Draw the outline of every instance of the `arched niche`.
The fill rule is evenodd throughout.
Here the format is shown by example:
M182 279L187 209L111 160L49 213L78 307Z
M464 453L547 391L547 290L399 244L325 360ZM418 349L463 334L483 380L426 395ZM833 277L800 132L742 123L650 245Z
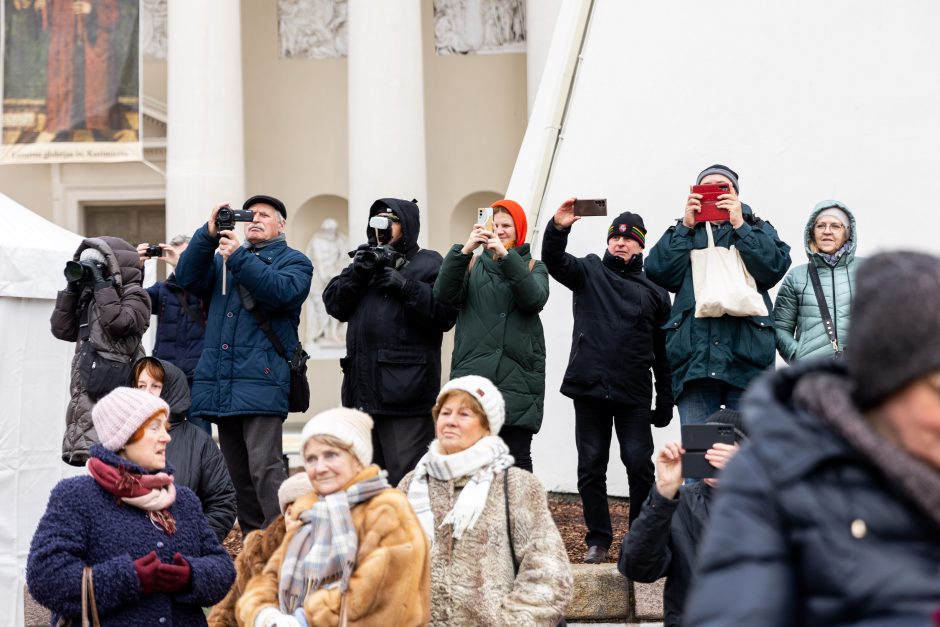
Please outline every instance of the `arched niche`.
M459 201L453 210L449 224L448 240L452 243L462 243L466 241L477 218L477 208L488 207L494 202L503 198L503 195L492 191L480 191L469 194Z

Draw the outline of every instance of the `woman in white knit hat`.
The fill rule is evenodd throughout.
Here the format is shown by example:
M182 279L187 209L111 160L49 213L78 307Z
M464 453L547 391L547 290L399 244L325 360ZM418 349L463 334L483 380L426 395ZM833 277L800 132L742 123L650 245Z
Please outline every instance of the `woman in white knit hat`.
M777 349L786 362L818 356L841 356L848 346L851 303L854 295L856 270L862 259L856 256L858 238L855 217L845 204L834 200L826 200L817 204L811 213L805 227L804 242L808 263L793 267L786 276L778 292L774 306L774 323ZM815 284L813 275L818 279L818 293Z
M442 388L432 411L437 436L413 472L407 475L398 487L406 493L426 533L434 540L431 552L431 625L556 625L562 619L572 592L572 576L564 544L549 511L545 490L533 474L513 466L514 459L498 433L506 418L503 397L491 381L483 377L471 375L453 379Z
M34 535L27 564L27 582L33 598L53 611L53 625L60 619L78 624L82 617L84 588L92 591L101 625L130 625L157 624L172 619L174 625L207 625L202 606L211 606L224 597L236 576L232 561L209 526L196 496L189 488L175 486L172 468L166 462L169 408L163 400L146 392L121 386L99 400L91 412L99 443L91 446L87 467L89 475L64 479L53 489L44 515Z
M428 624L430 601L429 542L405 496L387 483L386 472L371 464L373 451L371 434L373 423L369 415L353 409L335 408L314 416L301 431L301 449L305 470L315 491L294 501L290 516L300 523L294 526L289 519L284 539L261 573L252 579L236 605L237 624L252 627L280 627L352 625L394 625L403 627Z

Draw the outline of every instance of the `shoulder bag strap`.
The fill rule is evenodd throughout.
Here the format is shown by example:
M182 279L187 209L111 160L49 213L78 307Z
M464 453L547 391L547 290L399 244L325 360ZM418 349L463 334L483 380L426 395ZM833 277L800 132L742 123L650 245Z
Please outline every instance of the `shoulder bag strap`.
M271 327L270 322L257 308L257 304L253 296L247 288L242 283L235 283L242 301L243 306L252 314L260 328L265 334L274 347L278 354L287 361L292 362L283 345Z
M822 289L819 275L812 257L809 257L808 273L812 282L817 301L818 306L823 323L833 349L835 353L841 353L836 332L834 327L825 296Z
M97 609L93 581L93 572L92 567L87 566L83 568L82 589L82 627L100 627L100 621Z
M503 475L504 501L510 552L513 564L514 572L517 576L518 574L519 566L516 557L514 546L511 522L510 513L509 490L508 474L509 470L505 469Z
M181 290L175 290L171 289L171 290L179 301L182 308L183 308L187 315L197 323L204 327L206 326L207 322L204 317L195 312L189 304L185 295Z

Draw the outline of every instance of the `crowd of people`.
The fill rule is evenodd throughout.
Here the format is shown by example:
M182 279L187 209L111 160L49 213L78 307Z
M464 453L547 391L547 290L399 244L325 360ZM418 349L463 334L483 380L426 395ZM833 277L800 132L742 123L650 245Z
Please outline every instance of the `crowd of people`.
M322 292L326 312L348 325L340 407L319 413L303 426L300 449L304 472L287 478L281 422L304 401L306 372L297 329L314 270L308 257L285 242L287 207L273 196L254 195L239 210L217 205L197 232L155 247L106 237L85 239L70 264L51 319L55 337L76 343L63 459L89 472L56 485L33 540L26 573L31 594L63 621L83 618L90 596L103 624L197 624L228 625L293 627L321 625L558 625L574 592L569 558L533 468L530 446L543 421L546 352L540 314L549 297L549 275L573 294L571 350L560 391L572 400L588 563L605 562L614 539L607 494L608 452L615 429L630 488L630 525L616 563L623 574L639 582L665 578L665 625L742 625L925 624L940 607L940 377L940 325L931 305L940 303L940 259L923 253L882 253L864 262L857 255L856 218L841 201L822 201L811 211L803 237L807 263L791 269L791 250L772 225L740 201L738 173L717 163L698 174L681 218L648 249L643 216L625 211L611 220L603 253L578 257L565 250L578 216L575 197L562 202L542 234L541 259L534 258L524 208L505 198L444 256L419 246L420 214L416 201L383 197L370 206L366 240ZM732 440L708 443L702 457L720 478L683 472L683 442L670 442L654 457L652 428L668 426L676 408L683 427L715 425L734 431ZM175 270L148 290L141 288L143 261L153 255ZM442 334L457 326L448 382L440 388ZM245 542L234 564L220 544L237 519ZM155 350L146 357L140 343L151 313L159 317ZM715 250L734 259L730 273L710 261ZM773 373L777 351L792 367Z

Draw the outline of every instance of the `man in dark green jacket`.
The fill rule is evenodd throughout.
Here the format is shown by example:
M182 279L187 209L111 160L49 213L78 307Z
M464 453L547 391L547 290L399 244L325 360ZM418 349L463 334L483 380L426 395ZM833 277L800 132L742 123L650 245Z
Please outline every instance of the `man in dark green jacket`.
M662 326L670 316L669 294L647 278L642 269L646 230L641 216L626 211L613 220L607 234L607 248L602 259L592 254L578 259L565 251L572 224L581 218L573 214L574 197L561 204L544 234L542 256L551 276L574 292L574 318L571 353L560 392L573 399L575 412L575 440L578 453L578 490L582 500L586 525L587 563L604 562L613 537L608 505L606 477L612 429L616 428L621 458L627 470L631 503L630 516L631 527L653 484L653 445L651 422L663 427L671 420L673 403L670 374ZM651 411L654 388L650 370L655 374L655 410Z
M729 184L729 192L718 197L717 207L730 212L728 221L699 222L696 217L701 208L702 194L689 193L684 218L669 229L650 251L646 266L648 277L675 295L671 317L665 326L668 357L672 372L673 390L682 424L699 423L721 408L738 409L741 395L752 379L775 362L775 338L771 300L766 292L784 277L791 263L789 246L780 240L772 225L754 215L750 207L740 202L737 174L728 167L715 164L698 175L696 184ZM707 248L707 227L712 229L715 247L736 248L746 268L753 278L766 306L768 315L744 317L727 316L695 318L695 299L690 251Z

